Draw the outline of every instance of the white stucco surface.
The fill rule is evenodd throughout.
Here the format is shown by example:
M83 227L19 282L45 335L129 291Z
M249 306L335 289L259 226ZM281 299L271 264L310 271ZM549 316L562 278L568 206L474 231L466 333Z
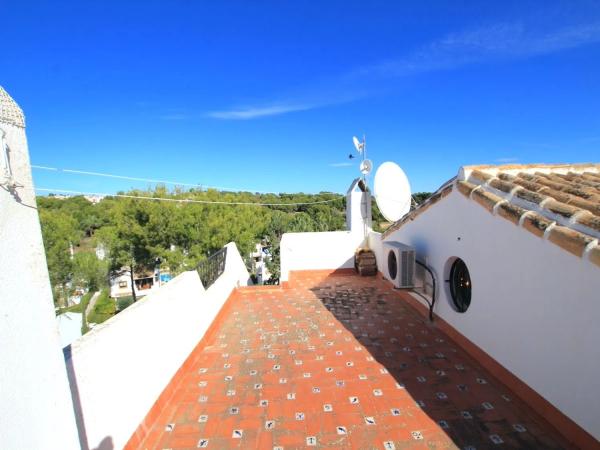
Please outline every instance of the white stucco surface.
M383 242L381 233L372 231L368 235L367 239L368 247L372 250L376 257L378 271L382 273L382 266L383 260L382 262L383 249L382 242Z
M350 268L354 267L354 253L364 240L362 229L357 232L344 231L301 233L285 233L282 237L280 245L281 275L281 281L288 281L289 272L295 270L308 270L331 269Z
M55 317L60 337L61 346L64 347L70 344L81 337L82 320L83 314L79 313L68 312Z
M208 290L204 289L196 271L185 272L82 337L71 346L71 356L67 361L73 375L71 380L72 390L77 393L80 409L80 416L90 448L95 448L105 439L110 437L116 449L122 448L142 421L178 369L201 339L234 288L247 284L249 275L235 244L229 243L225 271Z
M43 449L78 449L79 444L65 367L56 322L32 180L25 130L16 126L0 123L0 134L5 131L5 139L10 149L10 162L15 181L24 187L17 187L15 197L3 187L0 192L0 297L2 307L0 318L0 346L1 350L0 379L0 447L4 450ZM4 181L3 166L0 178Z
M573 255L554 244L537 237L502 218L493 215L455 190L451 194L386 238L414 246L419 259L426 260L435 273L440 289L434 312L482 349L596 438L600 439L600 331L597 322L600 312L600 269L590 262ZM468 267L472 283L472 301L467 313L459 313L454 310L448 288L449 261L455 257L463 259ZM384 263L381 247L376 247L378 264Z
M351 231L364 233L364 225L371 229L372 225L371 191L363 192L358 186L360 178L356 178L351 184L346 194L346 228Z

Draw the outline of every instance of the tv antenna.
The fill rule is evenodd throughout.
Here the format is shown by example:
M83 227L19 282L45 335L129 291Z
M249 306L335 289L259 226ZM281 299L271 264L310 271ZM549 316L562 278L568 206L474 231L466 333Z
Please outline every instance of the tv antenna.
M355 136L352 138L354 146L356 150L362 157L361 164L360 162L359 169L363 176L362 179L366 184L366 177L372 170L373 164L372 166L372 161L366 158L366 138L363 134L363 140L361 141Z

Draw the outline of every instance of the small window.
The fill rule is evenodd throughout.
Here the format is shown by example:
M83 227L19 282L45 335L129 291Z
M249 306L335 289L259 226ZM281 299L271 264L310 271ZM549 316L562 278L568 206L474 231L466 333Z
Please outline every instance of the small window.
M119 283L119 287L122 288L128 287L127 286L127 282L125 281L120 281Z
M471 300L471 292L472 286L469 272L466 265L462 259L458 258L453 262L450 272L449 280L451 297L454 305L457 311L463 313L469 308Z

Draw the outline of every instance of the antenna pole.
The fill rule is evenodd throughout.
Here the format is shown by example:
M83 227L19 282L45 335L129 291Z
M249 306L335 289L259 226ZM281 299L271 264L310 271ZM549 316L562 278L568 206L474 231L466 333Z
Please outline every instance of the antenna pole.
M366 136L367 135L363 134L363 144L362 161L364 162L366 159ZM366 186L366 176L364 173L362 178Z
M363 134L363 162L366 158L366 136L367 135Z
M363 194L363 203L364 209L363 218L364 216L363 225L363 232L366 246L368 247L367 236L368 238L368 222L369 218L367 217L368 211L368 203L370 199L366 198L370 195L367 184L367 179L366 181L367 174L363 174L363 180L366 190ZM363 132L363 147L362 158L363 164L366 159L366 154L367 150L366 143L366 136Z

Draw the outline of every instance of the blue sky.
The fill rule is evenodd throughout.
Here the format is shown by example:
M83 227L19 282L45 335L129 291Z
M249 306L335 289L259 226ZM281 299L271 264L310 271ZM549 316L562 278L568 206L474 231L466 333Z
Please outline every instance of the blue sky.
M366 134L369 154L376 166L389 159L403 166L415 191L434 190L466 164L599 161L600 152L600 2L590 1L489 2L297 1L275 2L141 1L57 2L6 2L2 7L0 82L25 110L32 164L261 191L295 192L344 191L358 173L357 164L348 166L352 135ZM34 170L35 186L101 192L144 186L148 183Z

